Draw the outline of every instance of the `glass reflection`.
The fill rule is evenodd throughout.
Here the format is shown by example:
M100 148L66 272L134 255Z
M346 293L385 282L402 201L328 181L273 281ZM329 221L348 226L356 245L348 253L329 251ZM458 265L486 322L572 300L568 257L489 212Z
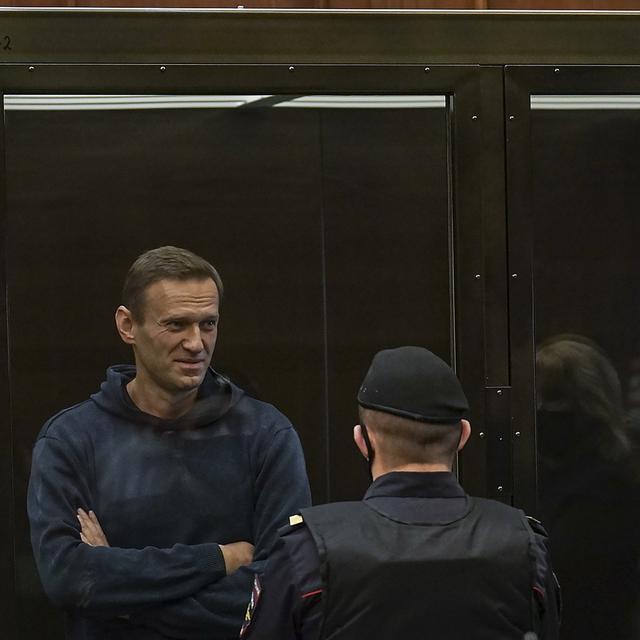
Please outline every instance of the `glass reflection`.
M541 517L550 534L555 568L563 590L563 638L637 638L637 628L635 618L638 594L637 568L640 548L640 538L637 534L640 517L638 507L639 473L633 454L631 431L625 417L620 381L612 363L594 342L581 335L555 336L541 344L536 353L537 426L539 461L539 504Z
M536 379L539 515L550 535L555 569L562 587L564 604L561 640L639 639L640 591L640 485L638 401L638 341L640 321L637 242L640 232L637 204L640 197L640 163L635 142L640 131L640 96L532 96L531 110L534 240L535 328L538 339L536 354Z

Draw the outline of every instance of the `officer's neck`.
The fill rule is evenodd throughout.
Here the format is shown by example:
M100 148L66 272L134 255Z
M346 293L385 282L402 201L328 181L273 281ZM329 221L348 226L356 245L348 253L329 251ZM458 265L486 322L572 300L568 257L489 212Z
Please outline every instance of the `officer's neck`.
M391 465L385 464L384 460L374 460L374 462L371 470L373 479L377 479L378 477L391 472L415 472L419 473L440 472L451 472L452 470L451 466L444 464L433 464L413 463L402 465Z

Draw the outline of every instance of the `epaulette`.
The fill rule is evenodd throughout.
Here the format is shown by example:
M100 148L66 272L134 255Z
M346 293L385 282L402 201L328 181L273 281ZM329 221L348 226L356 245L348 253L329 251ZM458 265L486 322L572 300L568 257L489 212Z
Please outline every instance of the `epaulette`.
M287 525L285 525L278 529L277 533L281 536L286 534L297 529L300 525L304 524L304 520L302 515L297 514L289 517L289 521Z

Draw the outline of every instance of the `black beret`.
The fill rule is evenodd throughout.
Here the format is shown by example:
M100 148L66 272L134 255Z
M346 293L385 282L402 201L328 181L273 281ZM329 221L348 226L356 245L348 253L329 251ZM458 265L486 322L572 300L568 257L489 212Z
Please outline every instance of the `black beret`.
M357 400L360 406L421 421L442 424L459 422L468 410L468 403L459 381L452 369L441 359L425 348L413 346L407 346L380 351L376 354L358 392Z

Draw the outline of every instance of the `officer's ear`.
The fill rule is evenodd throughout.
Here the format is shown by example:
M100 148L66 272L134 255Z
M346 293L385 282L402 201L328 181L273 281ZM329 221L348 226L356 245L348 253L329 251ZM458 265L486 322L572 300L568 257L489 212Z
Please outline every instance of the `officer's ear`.
M131 312L127 307L120 305L117 309L115 315L115 321L118 332L122 340L127 344L135 344L135 339L134 324Z
M468 420L462 419L461 422L461 435L458 447L458 451L462 450L469 438L471 434L471 426Z
M367 460L369 458L367 445L362 432L362 428L359 424L353 427L353 439L362 456Z

